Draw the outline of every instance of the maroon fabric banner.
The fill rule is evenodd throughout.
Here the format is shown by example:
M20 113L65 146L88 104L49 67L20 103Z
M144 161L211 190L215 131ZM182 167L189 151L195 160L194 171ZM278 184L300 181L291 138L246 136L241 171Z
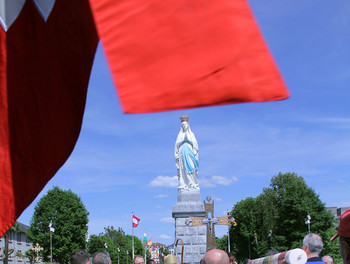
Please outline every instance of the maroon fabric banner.
M24 210L35 198L45 185L63 164L72 152L80 131L84 109L89 78L98 39L88 0L57 0L46 22L41 16L32 0L25 2L17 18L6 32L0 26L0 237L4 234Z

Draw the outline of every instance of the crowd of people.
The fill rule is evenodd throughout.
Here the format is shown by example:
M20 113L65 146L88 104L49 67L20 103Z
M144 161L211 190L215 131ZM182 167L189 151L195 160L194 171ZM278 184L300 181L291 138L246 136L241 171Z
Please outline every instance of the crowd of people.
M323 248L323 243L322 239L318 234L310 233L304 237L302 249L305 251L307 258L306 264L333 264L333 260L331 256L327 256L319 257ZM336 235L332 237L331 241L332 241L339 237L340 254L344 264L350 264L350 209L341 214L340 223ZM107 252L96 252L90 260L88 253L84 250L78 249L73 252L71 256L71 260L70 264L111 264L111 258ZM227 254L225 251L217 249L212 249L206 253L200 263L203 264L237 264L235 256L231 253ZM143 257L139 255L134 257L133 264L157 264L153 259L148 259L146 263ZM167 255L164 260L165 264L178 264L176 256L172 255Z

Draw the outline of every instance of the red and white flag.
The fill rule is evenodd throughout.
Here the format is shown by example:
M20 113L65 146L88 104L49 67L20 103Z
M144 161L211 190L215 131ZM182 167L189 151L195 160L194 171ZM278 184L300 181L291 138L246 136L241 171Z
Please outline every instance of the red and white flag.
M136 228L138 226L140 219L138 218L134 215L132 215L133 227L134 228Z

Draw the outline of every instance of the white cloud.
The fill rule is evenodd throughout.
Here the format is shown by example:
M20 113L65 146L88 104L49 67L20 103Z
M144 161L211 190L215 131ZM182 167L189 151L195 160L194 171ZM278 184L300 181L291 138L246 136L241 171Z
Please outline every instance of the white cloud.
M178 185L178 181L177 176L157 176L156 178L152 180L149 184L149 186L154 187L177 187Z
M160 221L160 222L169 223L174 223L174 219L171 217L163 217L165 218L161 218Z
M216 185L212 183L213 182L209 179L202 178L198 179L199 182L199 186L202 187L215 187Z
M156 198L163 198L168 197L168 194L159 194L154 197Z
M156 208L161 209L159 208L163 208L164 207L160 205L156 205Z
M198 179L200 187L215 187L218 185L228 186L229 185L234 182L237 182L239 178L235 177L228 178L221 176L215 175L208 179L206 178L202 178Z
M170 239L168 240L172 239L172 237L168 235L162 234L158 237L161 239Z

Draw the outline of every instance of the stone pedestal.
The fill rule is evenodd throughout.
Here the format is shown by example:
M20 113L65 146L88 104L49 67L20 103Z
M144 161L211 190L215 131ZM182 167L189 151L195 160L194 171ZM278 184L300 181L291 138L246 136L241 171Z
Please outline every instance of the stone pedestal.
M198 264L203 257L206 252L206 226L201 226L191 227L186 225L186 221L191 221L190 217L205 217L206 213L205 212L204 205L201 201L200 192L199 190L178 190L178 202L173 206L172 211L172 215L175 220L175 234L176 242L179 237L183 240L184 244L184 251L183 256L184 264ZM182 245L180 240L176 249L176 255L179 263L181 261L181 257Z

